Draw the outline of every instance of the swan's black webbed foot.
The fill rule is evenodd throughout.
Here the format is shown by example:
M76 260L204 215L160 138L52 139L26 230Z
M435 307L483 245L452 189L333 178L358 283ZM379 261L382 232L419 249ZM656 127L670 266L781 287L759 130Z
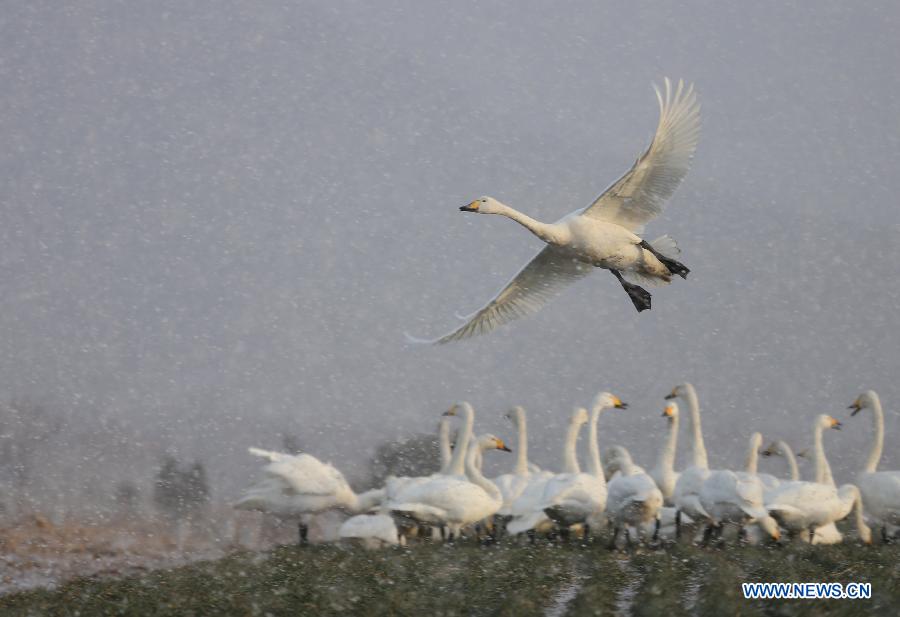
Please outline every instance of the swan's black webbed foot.
M631 299L638 312L651 309L651 294L643 288L637 285L625 281L620 272L616 270L610 270L615 276Z
M655 249L654 249L650 243L643 239L639 245L651 253L673 274L680 276L685 280L690 272L690 269L680 262L665 256Z

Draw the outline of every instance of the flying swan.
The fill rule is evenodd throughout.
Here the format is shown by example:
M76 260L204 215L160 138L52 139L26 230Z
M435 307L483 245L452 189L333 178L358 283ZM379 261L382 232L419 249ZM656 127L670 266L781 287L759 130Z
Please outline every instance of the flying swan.
M518 222L547 244L499 293L495 298L458 329L432 342L446 343L486 333L507 322L536 312L570 283L587 275L596 267L609 270L620 283L639 312L651 308L651 295L638 284L653 285L669 284L674 273L685 279L690 270L673 258L680 253L674 241L666 235L649 243L641 237L644 225L660 214L665 203L674 192L687 172L699 138L700 116L692 84L686 87L681 79L673 90L670 80L666 77L664 95L655 87L660 109L660 118L655 135L649 147L636 161L631 169L588 206L550 224L540 222L490 197L482 197L459 209L465 212L502 215Z

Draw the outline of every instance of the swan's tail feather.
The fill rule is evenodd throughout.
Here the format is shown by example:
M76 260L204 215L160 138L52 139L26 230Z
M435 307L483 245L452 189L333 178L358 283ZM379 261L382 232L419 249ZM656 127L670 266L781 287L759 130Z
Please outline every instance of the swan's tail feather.
M268 460L271 462L276 462L282 460L284 456L282 453L271 451L266 450L254 447L249 447L248 451L252 454Z
M664 235L650 242L651 246L662 255L671 259L677 258L681 253L681 251L674 239L667 235Z

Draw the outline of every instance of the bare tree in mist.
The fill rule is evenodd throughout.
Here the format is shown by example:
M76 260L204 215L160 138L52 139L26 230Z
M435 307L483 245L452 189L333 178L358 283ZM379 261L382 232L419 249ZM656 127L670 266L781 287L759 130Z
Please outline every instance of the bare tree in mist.
M427 475L440 471L440 459L438 441L434 435L424 434L418 434L410 437L383 443L377 447L376 451L369 463L370 471L369 486L379 486L383 485L385 478L391 475L398 476L418 476Z

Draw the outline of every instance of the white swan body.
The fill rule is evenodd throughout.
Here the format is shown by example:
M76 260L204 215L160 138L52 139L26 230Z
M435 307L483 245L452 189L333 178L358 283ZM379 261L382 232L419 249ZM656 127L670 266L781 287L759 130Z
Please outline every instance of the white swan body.
M677 251L674 241L665 236L647 245L639 236L645 224L658 215L687 172L699 138L699 108L691 86L685 89L681 81L673 94L670 81L665 79L665 97L657 91L660 107L660 120L652 143L631 169L590 205L551 224L540 222L489 197L478 199L459 209L464 211L505 216L521 224L547 244L491 302L455 331L435 341L441 343L459 340L487 332L511 320L536 312L568 284L588 274L596 267L612 270L616 275L651 284L664 284L670 282L673 272L686 277L688 270L671 258ZM640 305L629 290L638 311L649 308L649 293L640 289L646 296L645 305Z
M477 439L470 435L470 451L466 459L465 470L468 478L464 479L452 475L436 478L425 484L417 485L403 491L385 507L396 515L428 523L440 523L448 526L450 541L457 535L463 526L480 521L496 513L502 504L502 496L498 488L483 476L475 466L476 453L488 449L509 450L501 440L492 435L484 435Z
M294 515L315 514L333 509L354 513L364 511L379 504L384 495L383 490L375 489L358 495L351 488L342 474L330 464L323 463L311 455L305 454L292 455L255 448L249 448L251 453L271 461L264 469L268 477L248 490L233 506L239 509L258 510L286 516Z
M623 466L627 464L632 469L642 473L646 473L643 468L634 463L633 459L628 449L620 445L613 445L605 450L602 457L602 463L604 476L607 482L623 473Z
M576 443L581 427L588 422L589 417L587 411L582 408L578 408L572 413L563 447L563 454L564 470L563 474L552 474L546 477L538 476L533 478L520 495L513 502L510 509L511 519L507 526L507 531L511 534L517 534L533 530L542 530L550 525L550 520L543 510L544 503L543 498L546 487L551 482L559 475L575 474L580 473L576 452Z
M644 524L658 520L663 503L663 495L652 478L638 466L634 465L627 452L619 454L618 466L621 471L609 481L605 513L614 526L612 543L615 543L619 529L623 527L636 527L639 531Z
M678 478L673 492L672 501L678 512L683 512L696 521L705 520L709 518L700 501L700 491L703 484L709 475L709 470L707 456L703 440L699 406L695 389L689 382L675 387L666 399L682 398L689 406L692 444L692 464L683 471Z
M600 414L608 408L627 408L627 404L623 403L619 398L607 392L601 392L596 396L591 409L589 424L589 473L580 472L559 474L548 481L544 489L542 510L556 525L564 529L576 524L597 525L605 509L607 498L607 486L601 462L597 434L597 427Z
M784 458L788 467L788 480L780 482L779 486L788 481L795 482L800 480L799 469L792 448L781 439L772 443L761 453L765 456L780 456ZM812 544L827 545L840 543L843 537L833 522L815 529ZM766 491L766 502L771 504L771 498L774 494L775 490ZM800 538L805 542L809 542L809 537L805 534L801 534Z
M845 485L838 489L834 486L833 481L825 483L819 482L790 481L782 483L767 499L766 508L770 514L783 527L794 533L808 533L809 541L815 543L816 530L844 519L854 508L856 512L857 529L862 540L867 543L871 541L871 533L863 518L863 505L859 490L853 485ZM825 428L840 429L840 423L829 415L819 415L813 425L816 463L816 478L830 478L830 472L826 473L827 462L822 441L822 433ZM831 534L831 530L825 530L823 536Z
M751 522L755 522L775 539L779 537L777 526L770 518L765 508L765 496L763 483L756 474L757 454L762 442L762 435L754 432L750 439L746 471L712 470L700 488L700 501L711 523L718 527L725 523L735 524L742 527Z
M672 506L674 502L674 491L680 474L674 470L679 424L679 409L677 403L670 401L665 407L662 416L668 419L668 434L656 464L649 473L662 493L666 506Z
M876 471L881 457L884 443L884 415L879 396L873 391L867 391L859 396L851 407L853 416L863 409L870 409L873 415L874 437L864 468L857 478L857 484L861 493L867 517L876 525L881 526L883 535L887 535L886 527L900 526L900 471Z
M367 548L378 548L406 543L399 535L393 519L387 514L361 514L349 518L342 524L339 530L339 536L343 539L357 541Z

